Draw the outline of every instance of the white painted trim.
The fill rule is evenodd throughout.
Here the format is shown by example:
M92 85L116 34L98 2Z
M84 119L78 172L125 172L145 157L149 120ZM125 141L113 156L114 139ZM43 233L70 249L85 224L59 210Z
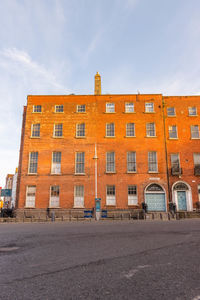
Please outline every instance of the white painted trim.
M186 201L187 211L193 211L193 207L192 194L191 188L189 184L184 181L176 181L172 186L172 202L176 204L177 210L179 210L178 206L177 191L178 190L174 190L174 186L178 183L184 183L188 188L189 189L185 191L186 193ZM179 190L182 191L184 190Z
M156 191L152 192L153 193L162 194L164 193L165 195L165 205L166 209L165 212L169 211L168 210L167 203L166 191L164 187L160 184L159 184L156 182L152 182L150 183L145 187L144 192L144 200L146 204L146 194L150 194L152 193L150 192L146 191L149 186L153 184L160 185L158 186L162 187L163 191L157 192Z

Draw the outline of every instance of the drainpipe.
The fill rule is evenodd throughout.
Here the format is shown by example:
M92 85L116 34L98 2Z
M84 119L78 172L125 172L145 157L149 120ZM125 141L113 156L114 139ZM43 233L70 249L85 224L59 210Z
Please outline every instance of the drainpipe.
M97 197L98 193L98 189L97 174L97 162L98 158L97 153L97 146L95 142L95 154L93 158L95 161L95 219L98 221L100 218L100 213L101 215L100 211L97 211L96 208L96 200L98 199Z
M170 184L169 177L168 159L167 147L166 132L165 116L164 111L164 107L165 105L163 95L162 97L162 107L163 119L164 135L165 151L166 168L167 172L167 180L168 190L169 204L172 201L171 196Z

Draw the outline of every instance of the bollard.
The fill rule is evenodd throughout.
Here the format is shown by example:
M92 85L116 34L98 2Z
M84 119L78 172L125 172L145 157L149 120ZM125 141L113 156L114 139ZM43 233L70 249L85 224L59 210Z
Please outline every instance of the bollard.
M52 212L51 215L51 221L54 222L55 222L55 212Z
M171 218L170 213L168 213L168 220L172 219Z

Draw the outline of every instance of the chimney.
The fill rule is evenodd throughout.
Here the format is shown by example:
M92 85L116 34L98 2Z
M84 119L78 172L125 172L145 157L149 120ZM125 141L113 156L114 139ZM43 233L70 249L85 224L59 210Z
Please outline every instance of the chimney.
M97 95L101 95L101 77L98 71L95 76L95 85L94 94Z

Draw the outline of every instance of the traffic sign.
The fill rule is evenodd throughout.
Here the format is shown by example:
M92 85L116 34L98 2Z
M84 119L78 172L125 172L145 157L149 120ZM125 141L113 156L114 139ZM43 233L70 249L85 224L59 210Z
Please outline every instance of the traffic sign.
M1 196L4 197L11 197L11 195L12 189L1 189Z

